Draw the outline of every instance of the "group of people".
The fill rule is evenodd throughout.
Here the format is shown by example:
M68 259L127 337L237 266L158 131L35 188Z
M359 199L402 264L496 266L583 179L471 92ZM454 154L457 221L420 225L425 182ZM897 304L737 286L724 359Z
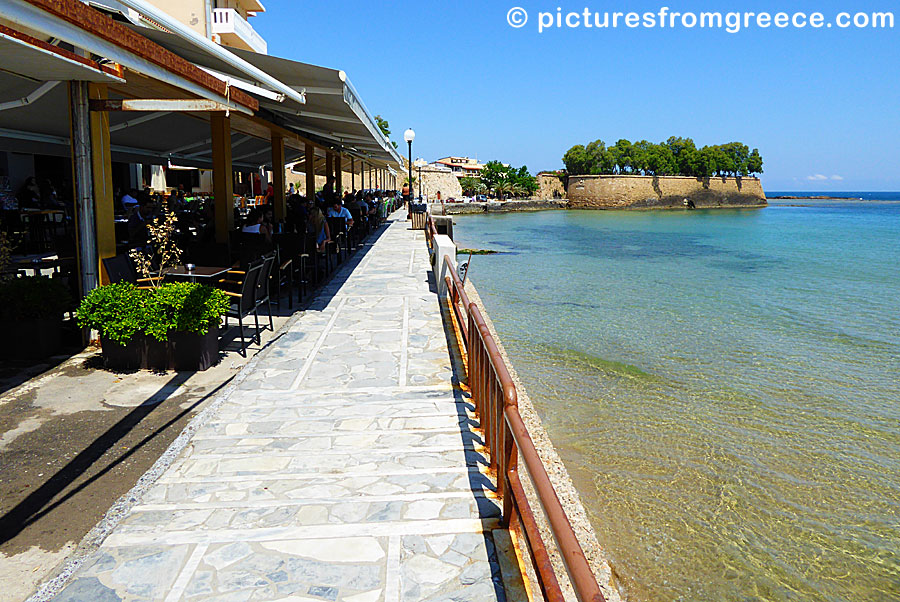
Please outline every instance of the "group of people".
M285 227L287 231L304 232L315 236L318 249L322 251L337 233L331 233L327 218L343 218L347 229L361 226L377 217L381 195L388 192L375 194L363 191L346 191L342 198L335 190L333 178L329 178L322 190L313 195L304 196L294 192L287 198L287 213Z
M346 191L342 197L336 192L333 179L329 178L323 189L312 195L303 196L292 188L286 201L286 215L282 224L276 219L272 195L267 195L265 204L254 206L245 216L235 207L235 227L244 233L260 234L270 245L278 232L305 233L314 236L319 250L324 250L337 234L330 231L327 218L343 217L347 231L355 227L361 227L377 218L381 201L384 196L392 197L397 195L396 191ZM148 188L140 192L133 190L119 196L119 203L128 218L129 244L139 246L147 242L147 223L161 215L163 205L179 212L179 222L195 226L196 242L204 243L214 241L214 204L210 201L186 203L184 189L180 187L167 195L154 195Z

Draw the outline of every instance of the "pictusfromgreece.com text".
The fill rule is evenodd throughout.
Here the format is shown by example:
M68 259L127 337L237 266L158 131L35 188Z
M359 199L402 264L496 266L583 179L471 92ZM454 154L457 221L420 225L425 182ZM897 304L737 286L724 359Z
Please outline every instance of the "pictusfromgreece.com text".
M716 12L712 11L696 12L677 11L664 6L655 12L596 11L587 7L580 11L571 11L558 7L553 11L538 12L532 16L522 7L512 7L507 14L507 23L514 28L524 28L530 21L539 34L551 30L580 29L718 29L734 34L753 29L864 29L881 30L894 28L895 16L893 12L840 12L830 16L820 12Z

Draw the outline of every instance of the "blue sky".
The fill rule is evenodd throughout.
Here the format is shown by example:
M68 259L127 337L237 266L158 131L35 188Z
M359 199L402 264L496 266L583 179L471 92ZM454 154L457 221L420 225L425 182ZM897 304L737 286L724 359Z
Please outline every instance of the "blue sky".
M900 18L898 4L881 0L772 1L768 0L682 1L607 0L576 4L524 0L433 2L372 2L368 0L331 0L327 2L266 1L267 11L250 21L268 41L270 54L345 70L371 112L389 119L394 139L402 144L402 131L412 126L417 133L413 154L432 160L446 155L466 155L528 166L532 172L562 167L561 157L570 146L600 138L611 143L621 138L661 141L672 135L692 137L700 145L738 140L759 148L766 162L764 185L771 190L900 190L900 96L898 26L888 30L792 29L747 30L736 34L706 29L553 29L538 33L538 12L597 10L655 12L665 5L673 11L821 11L830 20L841 11L895 11ZM509 26L506 13L517 5L527 10L530 22L518 30Z

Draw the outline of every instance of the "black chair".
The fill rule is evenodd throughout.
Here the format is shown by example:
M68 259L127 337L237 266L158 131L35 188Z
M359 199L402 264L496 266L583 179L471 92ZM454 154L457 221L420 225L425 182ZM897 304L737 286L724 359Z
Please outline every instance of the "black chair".
M339 217L328 217L327 220L332 240L336 248L336 252L338 263L343 262L341 246L342 240L346 251L346 256L349 257L350 251L350 245L345 218Z
M219 283L225 285L235 285L240 292L235 292L227 290L223 291L231 298L231 306L225 316L225 328L228 329L228 317L238 318L239 330L241 341L241 355L246 358L246 341L243 328L243 319L253 312L257 329L254 337L259 345L261 342L259 332L258 305L256 301L257 287L264 262L259 261L251 264L246 271L232 270L226 274L238 279L224 279Z
M315 286L317 285L328 276L331 270L331 258L332 256L331 249L327 244L325 249L320 252L317 242L317 236L313 234L306 234L304 241L304 254L312 258L312 272Z
M113 257L103 258L102 261L110 281L110 283L114 284L122 282L132 283L137 284L137 276L130 258L127 255L121 254Z
M280 288L287 277L289 309L293 307L291 290L296 276L298 287L298 303L302 301L305 291L305 279L306 261L309 257L304 252L304 235L293 233L282 233L277 235L278 262L279 268L278 292L280 304Z
M262 257L263 263L259 275L256 288L256 295L255 302L258 309L264 303L266 304L270 323L270 330L274 331L274 326L271 308L271 298L269 290L270 284L270 279L276 259L276 253L271 253Z

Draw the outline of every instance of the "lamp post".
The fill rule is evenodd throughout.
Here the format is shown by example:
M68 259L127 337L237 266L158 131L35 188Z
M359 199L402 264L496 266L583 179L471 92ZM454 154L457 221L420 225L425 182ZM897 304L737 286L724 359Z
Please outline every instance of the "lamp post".
M404 140L408 143L409 151L409 166L408 170L409 196L410 203L412 199L412 144L415 137L415 132L410 128L405 131L404 136Z
M420 202L423 200L422 191L422 180L421 171L423 166L427 165L427 163L424 159L420 158L416 160L415 164L418 170L418 175L419 193L418 198Z

